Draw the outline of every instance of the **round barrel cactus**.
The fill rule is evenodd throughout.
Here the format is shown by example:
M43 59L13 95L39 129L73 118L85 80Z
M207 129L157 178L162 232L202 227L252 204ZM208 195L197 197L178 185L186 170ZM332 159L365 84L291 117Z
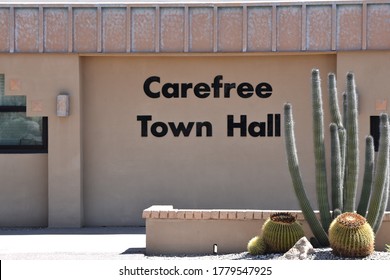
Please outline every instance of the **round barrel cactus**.
M266 253L266 245L262 237L260 236L255 236L248 242L247 247L248 253L252 255L261 255Z
M294 246L297 241L304 236L304 232L302 226L297 222L295 217L291 213L285 212L277 212L279 213L272 214L265 222L262 228L262 236L267 247L267 253L282 253L287 252L290 248Z
M373 229L367 222L365 218L359 214L352 212L345 212L333 220L329 229L329 236L330 246L332 249L334 254L343 257L365 257L374 252L374 243L375 241Z

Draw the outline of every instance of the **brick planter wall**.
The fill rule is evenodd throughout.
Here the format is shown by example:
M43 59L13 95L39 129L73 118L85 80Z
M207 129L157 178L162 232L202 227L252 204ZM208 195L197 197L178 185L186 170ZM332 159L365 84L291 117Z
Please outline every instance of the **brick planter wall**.
M146 221L146 253L150 255L163 254L212 254L216 243L219 254L241 252L246 251L247 242L254 236L261 232L261 228L265 220L273 213L283 211L257 210L253 210L213 209L209 210L203 209L174 209L173 206L162 206L156 205L144 210L143 217ZM384 218L381 229L376 236L376 250L383 251L386 244L390 244L390 212L386 212ZM305 234L308 238L313 236L311 231L301 212L297 211L286 210L294 215L304 228Z

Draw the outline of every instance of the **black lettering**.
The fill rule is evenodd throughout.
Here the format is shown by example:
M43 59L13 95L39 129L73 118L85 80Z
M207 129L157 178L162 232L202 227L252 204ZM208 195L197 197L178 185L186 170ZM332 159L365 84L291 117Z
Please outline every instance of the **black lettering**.
M160 83L160 77L156 76L152 76L145 80L143 87L145 93L148 97L153 98L159 98L160 96L160 92L152 92L150 88L151 84L154 82Z
M266 136L265 130L266 126L266 123L264 122L251 122L249 125L248 130L249 134L253 137L262 137Z
M272 86L269 84L264 82L259 84L256 87L256 95L261 98L267 98L271 96L272 94Z
M228 83L224 84L224 97L226 98L230 98L230 93L231 89L234 89L236 85L235 83Z
M239 84L237 88L237 94L242 98L249 98L253 96L254 87L249 83L245 82L240 84Z
M247 126L247 115L240 115L240 122L234 122L234 115L227 115L227 135L230 137L234 136L234 128L240 128L240 137L246 137L248 132L251 137L281 137L281 118L280 114L267 114L267 121L261 122L256 122L258 121L251 122Z
M156 137L164 137L168 132L168 127L165 123L161 122L156 122L151 125L151 133Z
M215 76L214 81L211 85L212 89L213 87L214 94L214 98L218 98L220 97L220 93L219 89L222 88L222 84L221 81L223 78L223 76L221 75L217 75L219 76Z
M196 97L201 98L207 98L210 94L210 88L208 84L204 83L199 83L195 85L194 89L194 93Z
M179 87L178 83L167 83L163 85L162 89L162 93L164 97L169 98L178 98L179 96Z
M186 128L183 122L181 122L176 126L177 125L173 122L168 122L170 128L174 136L177 137L181 134L179 133L183 133L183 136L188 137L195 123L193 122L189 122Z
M192 83L185 83L181 84L181 97L183 98L187 98L187 93L188 89L191 89L193 85Z
M275 137L280 137L281 135L281 115L279 114L275 114Z
M137 121L141 121L141 136L143 137L147 137L148 135L148 127L147 122L152 120L152 116L150 115L140 115L142 116L137 116Z
M186 137L190 136L191 132L196 124L196 137L202 137L204 133L208 137L212 137L212 125L209 121L197 122L188 122L186 125L184 122L180 122L177 124L173 122L168 122L168 124L163 122L159 121L151 124L150 129L151 134L156 137L163 137L167 135L170 130L174 137L178 137L182 135L182 136ZM141 137L148 137L149 124L147 123L152 120L152 115L139 115L136 120L141 122Z
M274 122L273 114L267 114L267 136L271 137L273 136Z
M247 123L247 119L246 115L241 115L240 118L240 122L236 123L234 121L234 116L232 115L228 115L227 128L227 135L228 137L232 137L234 136L234 132L233 129L236 128L240 128L240 136L242 137L246 137L247 135L246 129Z
M160 88L161 92L152 90L152 84L157 83L159 87L161 80L159 76L152 76L146 79L143 86L144 91L147 96L151 98L160 98L162 94L166 98L188 98L189 90L192 89L195 96L199 98L207 98L212 94L214 98L220 98L222 87L223 89L223 98L230 98L233 91L231 90L235 89L238 96L242 98L250 98L255 94L261 98L269 98L272 94L272 87L269 83L263 82L259 83L255 88L250 82L242 82L236 87L236 83L222 83L223 77L222 75L217 75L211 84L200 82L194 86L193 83L165 83Z
M212 135L212 124L210 122L206 121L204 122L197 122L196 125L196 135L197 137L201 137L203 136L202 129L205 128L206 130L206 135L207 137L211 137Z

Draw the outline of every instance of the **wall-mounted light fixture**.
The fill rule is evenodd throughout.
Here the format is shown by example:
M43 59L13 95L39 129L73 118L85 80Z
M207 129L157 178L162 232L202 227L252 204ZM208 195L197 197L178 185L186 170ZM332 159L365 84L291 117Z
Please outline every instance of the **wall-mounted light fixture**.
M57 116L61 117L65 117L69 116L70 98L69 94L67 93L59 93L61 94L57 95Z

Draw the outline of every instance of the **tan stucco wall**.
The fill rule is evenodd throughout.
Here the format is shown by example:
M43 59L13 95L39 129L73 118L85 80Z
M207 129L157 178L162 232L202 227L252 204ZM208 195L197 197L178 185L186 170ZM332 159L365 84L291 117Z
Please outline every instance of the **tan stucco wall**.
M299 158L307 194L316 209L311 127L310 71L314 66L320 69L325 93L327 72L336 71L340 90L344 92L346 71L352 70L356 73L360 114L360 144L369 132L369 116L389 111L387 105L383 110L379 106L388 102L389 52L389 1L317 1L241 2L220 1L206 5L189 1L174 4L151 1L112 3L69 3L64 6L43 1L39 3L1 3L0 8L0 72L6 76L6 95L27 95L27 115L49 116L49 154L0 155L0 177L5 180L0 186L0 225L67 227L87 225L142 225L141 211L152 204L172 204L181 208L224 208L297 209L298 205L293 193L285 159L283 129L281 123L281 137L240 137L236 128L234 137L227 137L226 127L227 115L234 115L236 122L240 115L247 115L248 121L266 121L267 114L283 114L283 103L287 101L293 104ZM255 96L244 100L233 93L231 98L196 98L190 93L188 98L168 99L152 99L143 94L143 82L151 75L161 76L161 82L204 82L210 85L216 75L223 75L223 82L249 82L255 86L260 82L268 82L273 88L272 96L263 100ZM136 118L140 115L151 115L154 121L172 122L209 121L213 126L212 137L174 137L169 134L164 137L141 137L141 124ZM64 91L70 94L70 117L56 117L56 95ZM360 181L362 177L364 148L361 144L360 155ZM326 125L329 119L325 95ZM9 172L11 167L19 172Z
M357 85L357 89L359 96L359 103L360 115L379 115L380 112L389 112L389 106L387 106L387 110L377 110L376 105L376 101L389 100L389 92L390 88L388 85L389 70L388 66L390 63L390 52L386 51L372 52L368 51L363 53L355 52L342 52L337 54L337 66L338 80L344 80L346 71L353 71L355 74ZM362 127L366 127L366 122L362 123ZM368 133L364 129L361 134ZM369 121L368 117L363 120Z
M0 176L6 180L1 184L0 225L29 225L57 227L77 226L143 225L142 210L154 204L173 204L180 208L218 208L294 210L299 208L292 189L285 158L283 127L281 122L281 137L239 137L239 129L234 129L234 137L227 137L227 115L234 115L236 123L241 115L247 115L248 121L267 121L267 114L280 114L283 120L283 103L289 100L293 105L298 151L304 183L311 201L316 209L311 128L310 70L314 67L320 68L325 95L327 72L337 71L340 92L344 91L346 71L353 70L356 74L360 105L360 131L361 143L369 130L369 115L380 115L375 101L388 101L387 82L390 51L377 52L365 51L315 54L197 55L84 56L51 54L6 54L0 55L0 72L6 75L6 94L27 95L27 110L29 115L41 115L49 117L49 151L47 155L0 155ZM223 82L237 83L248 82L255 86L260 82L267 82L274 88L271 97L262 99L255 96L245 99L238 97L233 90L230 98L196 98L190 89L187 98L148 98L143 91L143 82L152 75L161 76L161 84L168 82L212 83L216 75L223 75ZM169 133L164 137L141 137L141 124L136 118L140 115L151 115L154 121L172 122L209 121L213 126L212 137L174 137ZM57 117L55 98L62 91L70 93L70 117ZM361 169L363 165L364 146L361 145ZM325 97L326 122L329 116ZM20 172L7 172L12 167ZM31 174L22 179L19 174ZM157 90L155 83L151 89Z
M22 176L26 184L25 188L32 194L25 193L23 204L30 205L26 211L36 212L38 208L42 214L39 222L34 222L28 219L29 216L18 217L20 225L78 226L82 225L81 151L80 140L80 125L79 58L75 55L28 55L0 55L0 73L5 73L5 95L27 95L27 115L48 116L48 144L49 150L47 155L0 155L0 161L2 165L10 165L18 171L7 175L6 170L1 169L1 177L7 177L6 186L12 186L16 193ZM56 117L56 96L63 91L69 93L71 102L71 116L64 118ZM1 207L7 210L0 213L19 213L20 205L11 203L1 204ZM6 224L16 224L14 216L8 214ZM13 194L4 192L4 200ZM34 189L40 190L40 195L38 199ZM27 176L32 173L42 175ZM42 189L46 189L46 193L42 193Z
M306 135L310 125L306 123L311 102L310 94L310 72L313 67L319 67L325 73L336 70L336 57L332 55L290 56L232 56L210 57L205 56L185 57L82 57L84 105L83 118L84 184L86 225L117 225L142 224L141 212L151 204L173 204L191 208L227 208L294 209L298 208L292 189L286 164L283 137L240 137L238 128L234 130L234 137L227 137L227 115L233 114L237 123L241 115L247 115L249 121L267 121L267 114L283 114L283 102L293 101L298 124L297 131L302 163L306 168L303 173L308 184L312 184L311 150L303 148L311 144L311 135ZM161 83L172 82L204 82L210 84L216 75L223 75L223 82L249 82L255 86L260 82L267 82L273 86L273 95L265 100L256 96L244 99L232 94L231 98L197 98L190 92L188 98L168 98L151 99L143 91L143 82L152 75L161 76ZM154 121L172 122L209 121L213 126L213 137L174 137L170 134L160 138L152 136L141 137L141 124L137 119L137 115L151 115ZM309 191L310 197L314 199L314 193ZM152 90L158 90L155 83Z
M47 155L25 154L12 155L10 154L0 154L1 185L0 206L0 225L4 227L25 226L39 226L43 227L47 226L48 201L47 166Z

